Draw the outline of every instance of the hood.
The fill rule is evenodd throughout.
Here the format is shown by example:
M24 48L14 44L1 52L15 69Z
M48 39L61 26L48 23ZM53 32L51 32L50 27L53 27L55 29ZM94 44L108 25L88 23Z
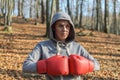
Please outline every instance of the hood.
M54 37L54 33L52 28L53 28L54 23L59 20L68 20L71 25L70 30L70 32L68 38L64 41L69 42L70 42L74 40L75 38L75 34L74 25L70 17L67 13L61 12L56 12L58 13L54 14L49 27L50 35L49 33L49 38L55 41L57 41Z

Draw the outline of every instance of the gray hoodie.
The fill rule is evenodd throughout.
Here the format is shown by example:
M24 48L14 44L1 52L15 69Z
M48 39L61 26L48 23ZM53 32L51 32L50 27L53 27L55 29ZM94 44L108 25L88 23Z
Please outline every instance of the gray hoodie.
M58 53L60 53L60 55L67 56L69 56L71 54L77 54L83 56L88 59L92 61L93 61L94 65L94 71L97 70L101 69L100 68L100 66L97 60L92 57L80 44L75 42L74 40L75 38L75 32L73 23L69 15L63 12L59 12L55 14L52 19L51 22L49 29L50 30L49 39L50 40L43 41L38 43L34 49L32 51L24 62L23 65L23 72L30 73L37 73L36 64L39 60L44 59L46 59L57 54ZM70 30L70 32L68 38L67 37L66 42L62 42L58 41L54 38L54 34L53 29L52 29L55 22L59 20L68 20L71 25ZM71 75L63 76L50 76L52 75L45 74L46 76L46 80L80 80L80 76Z

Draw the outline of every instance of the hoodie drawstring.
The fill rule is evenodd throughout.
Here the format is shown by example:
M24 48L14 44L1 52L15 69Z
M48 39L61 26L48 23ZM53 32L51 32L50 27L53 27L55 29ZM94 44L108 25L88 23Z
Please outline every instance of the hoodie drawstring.
M60 45L59 47L60 41L58 41L57 44L57 52L58 50L57 55L60 55Z
M68 48L66 43L59 41L57 43L57 52L58 50L57 55L60 55L60 46L64 46L67 52L68 57L70 54L70 52Z

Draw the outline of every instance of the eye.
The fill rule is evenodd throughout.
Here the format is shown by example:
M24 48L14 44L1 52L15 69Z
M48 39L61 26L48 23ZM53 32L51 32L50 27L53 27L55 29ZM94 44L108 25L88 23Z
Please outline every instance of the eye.
M60 25L57 26L60 28L62 28L64 26L60 24Z
M69 29L70 27L69 23L67 26L66 24L66 28Z

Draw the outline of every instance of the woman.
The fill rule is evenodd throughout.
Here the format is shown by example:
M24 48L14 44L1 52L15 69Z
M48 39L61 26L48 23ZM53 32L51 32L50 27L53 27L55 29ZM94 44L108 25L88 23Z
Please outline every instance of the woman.
M74 25L69 15L63 12L57 12L53 17L49 28L50 32L49 36L49 40L43 41L38 43L31 53L29 55L25 61L24 60L23 68L23 72L32 73L37 73L42 74L42 73L46 75L46 80L80 80L80 75L89 72L97 70L101 69L100 68L98 61L91 56L80 44L75 42L74 40L75 38L75 34ZM61 70L59 74L59 69ZM62 59L61 57L62 55ZM63 57L64 55L64 59ZM53 64L54 63L56 64ZM60 65L62 66L59 66Z

